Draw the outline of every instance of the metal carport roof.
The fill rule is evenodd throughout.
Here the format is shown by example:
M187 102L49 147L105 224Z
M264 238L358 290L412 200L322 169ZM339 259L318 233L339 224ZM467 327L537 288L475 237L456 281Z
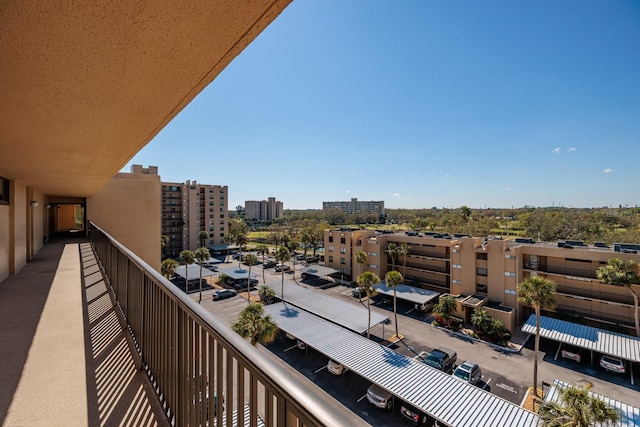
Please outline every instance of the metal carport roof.
M440 293L433 291L415 287L403 284L399 284L396 289L396 296L401 299L420 304L426 303L438 297ZM373 286L377 293L393 297L394 293L394 289L388 286L382 280L379 285Z
M636 362L640 362L640 338L573 323L544 316L540 316L540 336L546 338L579 347L620 358L626 360ZM533 313L521 329L524 333L535 334L536 328L536 317Z
M618 422L614 424L606 424L607 427L640 427L640 408L612 399L606 396L589 391L589 394L601 400L607 405L617 409L619 412L620 418ZM559 397L560 391L569 384L559 380L555 379L554 380L545 396L544 401L549 402L556 401ZM596 424L596 427L605 426L605 424Z
M538 416L532 412L472 385L463 382L449 375L401 354L361 336L288 304L280 303L265 306L265 312L271 316L282 330L292 334L320 352L342 364L354 372L388 390L394 395L445 423L457 427L532 427L538 425Z
M284 300L290 304L357 333L363 333L367 331L368 321L368 310L362 306L337 299L322 293L311 290L303 286L297 285L285 280L284 285ZM388 317L372 310L371 313L371 327L380 323L386 323L389 319ZM278 298L282 299L281 290L281 281L274 281L266 285L275 291Z
M185 272L188 273L189 280L194 280L199 279L200 275L200 266L196 264L192 264L187 266L186 265L182 265L176 268L175 273L176 274L185 279ZM216 273L204 267L202 269L202 278L207 277L215 275Z
M249 271L247 269L235 267L229 267L227 268L220 268L217 270L221 273L226 275L235 280L240 279L247 279ZM255 269L253 269L251 276L256 278Z
M305 273L313 275L320 277L327 276L338 272L339 271L332 268L326 267L324 266L314 265L312 266L308 266L301 270L301 273Z

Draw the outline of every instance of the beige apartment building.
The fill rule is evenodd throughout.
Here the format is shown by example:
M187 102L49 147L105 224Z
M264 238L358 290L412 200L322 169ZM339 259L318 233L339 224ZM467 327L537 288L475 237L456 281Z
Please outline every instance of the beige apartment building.
M355 213L385 215L384 201L360 201L356 198L351 198L351 201L323 201L323 212L327 213L331 209L338 209L347 214L357 214Z
M354 279L364 271L375 272L382 280L391 267L391 259L385 254L390 243L408 245L409 255L396 260L396 269L403 274L406 284L457 296L460 315L468 321L475 308L482 307L492 316L500 318L512 330L531 313L530 309L517 302L517 285L524 279L533 275L543 276L556 283L556 312L603 322L618 324L632 332L633 318L633 300L627 288L603 284L597 279L596 271L611 258L628 259L640 264L639 245L617 245L611 248L602 245L588 246L581 242L539 243L530 239L504 240L500 238L483 238L464 235L456 236L434 233L411 235L394 233L385 234L369 230L344 230L325 231L325 264ZM367 253L367 261L363 267L354 262L355 255L359 250Z
M275 197L270 197L266 200L256 201L245 201L245 220L271 221L283 216L283 202L275 200Z
M224 244L228 229L228 186L200 184L195 181L188 180L183 183L162 182L162 234L169 238L163 252L164 257L174 257L179 255L182 250L190 250L194 251L203 245L199 236L202 231L208 232L208 236L204 243L206 248Z

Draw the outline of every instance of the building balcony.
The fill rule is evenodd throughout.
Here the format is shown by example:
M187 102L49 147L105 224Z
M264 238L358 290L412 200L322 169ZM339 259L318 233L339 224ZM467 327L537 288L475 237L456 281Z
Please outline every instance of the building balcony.
M563 267L551 266L547 266L535 265L524 263L523 268L524 270L541 272L543 273L560 275L569 276L580 277L593 279L597 279L597 275L596 271L587 269L580 269Z
M26 266L0 283L0 368L0 425L171 425L182 426L205 425L273 425L363 425L363 421L310 382L287 368L265 349L252 346L186 295L177 289L127 249L92 225L90 239L52 241L44 246ZM224 395L224 399L203 399L198 396Z

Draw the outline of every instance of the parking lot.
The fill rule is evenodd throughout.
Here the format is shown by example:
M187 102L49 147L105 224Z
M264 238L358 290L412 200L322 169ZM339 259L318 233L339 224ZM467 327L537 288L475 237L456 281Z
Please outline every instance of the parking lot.
M423 351L428 352L437 347L444 346L457 352L457 365L468 359L480 364L483 375L477 386L515 404L521 403L532 380L533 339L528 340L520 353L506 353L495 350L481 342L456 336L431 325L432 315L414 309L412 304L398 300L398 315L399 331L405 338L394 346L396 351L412 358ZM295 342L280 334L277 341L266 347L284 361L368 422L375 426L396 425L400 422L399 403L391 413L379 410L366 400L366 391L370 383L352 372L338 378L326 370L327 357L309 347L306 352L295 347ZM579 363L555 355L558 351L558 343L542 339L540 348L539 381L549 382L558 379L576 384L593 384L595 392L632 404L637 403L640 387L631 385L629 377L609 373L600 369L596 358L592 367L586 359ZM366 302L360 302L352 296L352 288L322 278L300 280L299 273L303 266L297 265L296 270L297 283L334 297L366 306ZM230 325L235 321L240 310L246 306L246 300L240 296L222 301L205 301L203 305L215 304L215 313ZM395 332L393 321L393 303L379 297L373 300L372 309L389 316L392 323L388 325L378 325L372 328L372 338L381 341ZM266 281L270 283L282 275L268 268L265 272ZM255 268L262 285L262 268ZM291 280L291 274L285 274L285 280ZM638 380L636 371L636 385Z

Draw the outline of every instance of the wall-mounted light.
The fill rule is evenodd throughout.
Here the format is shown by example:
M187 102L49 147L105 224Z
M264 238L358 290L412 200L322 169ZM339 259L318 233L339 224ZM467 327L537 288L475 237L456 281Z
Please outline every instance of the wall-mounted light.
M44 206L48 209L52 208L51 207L51 204L47 204Z
M36 207L39 206L39 202L36 200L31 200L30 202L30 206L32 207Z

